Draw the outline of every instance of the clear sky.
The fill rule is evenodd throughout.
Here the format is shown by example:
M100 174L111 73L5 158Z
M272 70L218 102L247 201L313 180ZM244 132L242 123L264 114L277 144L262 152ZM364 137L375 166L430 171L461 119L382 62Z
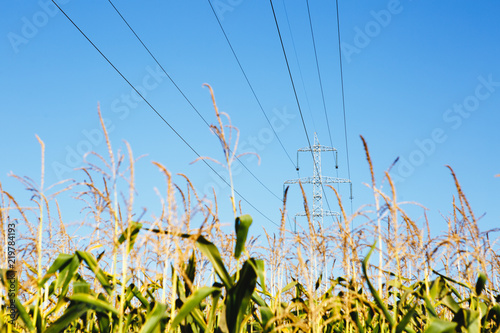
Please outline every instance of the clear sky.
M434 231L445 229L447 225L441 215L450 212L454 185L447 164L453 167L477 216L486 214L480 222L483 230L499 226L500 213L500 166L500 3L496 1L409 0L351 1L339 0L350 174L353 184L353 208L374 202L370 192L363 184L371 179L359 135L366 137L373 159L377 179L399 157L391 173L397 181L398 196L401 201L416 201L428 208ZM0 142L0 180L6 190L27 201L31 195L7 174L11 172L39 179L40 152L35 133L46 143L46 182L50 184L66 178L84 179L83 173L72 169L82 166L81 156L90 149L105 155L97 113L98 102L109 125L110 135L115 148L124 147L122 140L130 142L136 157L147 154L137 165L137 211L146 206L153 212L160 206L153 187L165 190L163 178L150 161L162 162L172 173L185 173L203 194L215 186L224 222L231 222L229 191L203 163L189 164L197 157L145 103L139 100L130 87L60 12L48 0L3 2L1 6L0 89L2 95ZM269 1L231 0L213 1L221 21L259 100L284 146L285 152L274 136L222 34L207 0L190 1L115 1L116 6L200 113L211 123L216 122L208 89L202 83L212 84L220 111L229 112L233 124L241 130L242 152L255 149L263 160L259 166L250 155L241 159L247 166L276 196L281 197L283 182L295 178L296 150L308 145L283 56ZM141 88L146 98L200 155L222 159L222 154L217 139L154 62L107 1L65 1L57 2L131 83ZM275 0L274 5L310 139L316 131L322 145L331 145L323 106L305 1L287 1L288 25L282 0ZM325 100L333 144L339 151L338 177L348 178L341 93L335 1L310 0L310 9ZM271 220L279 222L280 201L259 184L246 170L238 166L234 178L236 189ZM244 211L253 215L256 225L275 231L275 226L242 201ZM291 216L301 210L299 189L291 187L289 208ZM300 177L313 176L310 156L302 153ZM331 155L324 154L322 169L324 175L337 176ZM79 215L67 207L62 212L70 221L79 219ZM341 193L349 208L347 187L341 187ZM334 197L328 190L329 203L336 210ZM422 216L422 211L414 209L414 217ZM253 228L255 235L263 229Z

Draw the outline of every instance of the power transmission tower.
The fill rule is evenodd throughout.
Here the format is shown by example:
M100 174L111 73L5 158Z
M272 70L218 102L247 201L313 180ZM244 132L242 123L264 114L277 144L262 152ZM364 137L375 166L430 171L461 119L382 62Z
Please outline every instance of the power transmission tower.
M341 216L338 212L323 209L323 185L330 184L349 183L351 186L351 198L352 196L352 184L350 179L337 178L325 176L322 175L321 166L321 153L324 152L330 151L334 152L336 165L338 169L337 158L337 150L333 147L324 146L320 145L316 132L314 138L314 146L302 148L297 150L297 172L299 169L299 152L312 152L313 158L313 177L306 177L284 181L284 189L286 185L299 183L306 184L312 184L313 186L312 221L314 226L317 227L323 228L323 216ZM306 216L306 212L300 212L295 215L298 216Z

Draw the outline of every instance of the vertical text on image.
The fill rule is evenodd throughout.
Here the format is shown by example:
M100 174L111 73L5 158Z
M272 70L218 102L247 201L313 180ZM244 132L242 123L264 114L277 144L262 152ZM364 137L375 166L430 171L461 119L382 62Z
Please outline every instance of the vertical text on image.
M6 306L9 310L9 319L8 321L10 325L13 325L17 319L18 315L18 311L15 303L17 296L17 285L16 262L16 253L17 255L16 246L16 221L7 224L7 266L6 275L8 299L9 304Z

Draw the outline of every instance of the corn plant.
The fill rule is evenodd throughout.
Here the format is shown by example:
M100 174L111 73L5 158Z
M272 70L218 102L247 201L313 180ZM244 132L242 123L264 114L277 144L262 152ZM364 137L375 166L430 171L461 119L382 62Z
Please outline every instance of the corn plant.
M342 218L318 232L308 216L307 225L297 233L286 228L286 190L281 215L281 224L277 235L265 230L267 246L248 236L253 219L241 211L238 216L231 165L240 155L236 154L239 132L230 122L229 116L218 111L212 89L209 88L218 123L210 128L221 143L224 155L223 164L228 169L234 227L232 231L225 230L219 218L216 193L211 201L200 196L187 176L178 174L184 185L175 183L174 176L161 163L153 162L167 182L165 192L157 190L161 205L160 214L137 214L134 204L135 161L130 146L126 143L126 154L114 151L99 112L108 151L107 158L92 152L82 172L85 180L81 182L67 180L49 187L44 184L44 145L41 139L42 169L40 180L15 176L30 192L30 202L26 205L0 186L0 254L2 261L0 272L0 332L187 332L287 332L360 332L364 333L441 332L485 332L500 333L500 265L498 242L493 236L498 230L481 231L476 217L453 170L449 168L458 194L452 198L452 213L444 217L449 229L441 235L431 235L425 210L421 222L409 215L397 199L397 192L388 170L381 181L377 181L366 141L362 139L370 171L374 205L362 207L350 216L344 210L341 195L331 187L338 200ZM65 223L58 198L76 190L73 201L83 203L84 221L76 227ZM20 237L17 261L14 268L8 266L9 251L9 225L22 225L24 232ZM307 199L302 187L304 209L308 211ZM83 231L89 232L88 238L76 237ZM194 220L201 222L199 228L191 228ZM216 159L203 157L199 159L220 163ZM333 263L330 270L322 269L329 262ZM383 189L384 183L389 187L388 194ZM17 279L12 278L13 271L18 272ZM225 116L229 124L222 123Z

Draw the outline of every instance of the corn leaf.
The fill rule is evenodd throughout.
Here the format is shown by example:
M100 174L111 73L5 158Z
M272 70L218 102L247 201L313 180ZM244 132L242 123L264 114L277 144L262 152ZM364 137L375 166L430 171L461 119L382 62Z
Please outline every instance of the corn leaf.
M226 300L226 318L227 326L230 332L240 332L240 326L245 316L245 313L255 288L257 280L257 275L255 269L255 259L249 259L244 264L240 271L240 280L236 283L234 287L228 290Z
M248 233L249 228L252 223L252 219L250 215L243 215L236 218L235 222L236 244L235 243L234 258L239 259L244 249Z
M140 333L151 333L155 332L162 319L166 318L166 312L167 308L166 305L160 303L156 303L155 307L153 309L148 315L146 319L146 321L141 330Z
M214 291L211 295L212 301L208 319L207 328L207 332L212 332L216 321L216 319L218 304L220 300L221 293L220 289L216 291Z
M476 295L480 295L484 289L485 285L486 285L487 279L486 275L484 273L480 272L476 283L475 289Z
M129 242L127 250L127 253L130 253L131 249L132 249L136 239L142 227L142 224L138 222L131 221L130 224L120 236L118 240L119 244L121 244L127 240L127 237L129 237Z
M435 318L432 318L428 327L425 331L425 333L453 333L455 332L455 328L457 325L457 323L443 320Z
M462 309L454 316L453 321L463 328L462 331L471 332L479 332L480 324L480 320L479 311L476 311L468 309Z
M106 301L97 298L91 295L78 293L71 296L70 299L71 300L78 303L84 303L90 308L100 312L111 313L117 316L119 315L119 312L110 304Z
M63 332L65 328L66 328L73 322L79 318L84 314L90 309L88 305L83 303L76 304L72 303L66 310L63 315L54 322L48 329L43 332L46 333L58 333Z
M172 330L176 328L185 318L193 312L193 311L201 302L203 300L210 295L215 292L220 292L220 289L216 287L201 287L195 291L192 295L188 297L184 303L175 317L171 325Z
M377 305L382 311L386 319L389 323L391 327L395 327L395 323L394 319L381 299L380 296L377 291L374 287L369 278L367 272L367 265L371 256L372 253L376 245L376 243L374 243L371 248L369 252L365 258L362 263L362 269L370 290L374 298Z
M201 252L207 257L212 264L216 273L219 277L227 289L232 287L234 283L225 266L223 262L219 251L215 245L207 240L201 235L196 241L196 245Z
M111 294L113 288L109 282L108 278L105 274L98 266L98 264L96 260L91 253L87 252L79 251L75 251L76 255L80 258L81 261L85 261L89 268L93 271L96 276L96 277L108 294Z
M15 301L15 305L18 311L20 317L25 326L30 332L34 332L35 331L35 327L32 320L24 307L16 296Z
M407 327L407 326L415 314L417 305L415 305L408 311L399 323L396 328L396 333L402 333Z

